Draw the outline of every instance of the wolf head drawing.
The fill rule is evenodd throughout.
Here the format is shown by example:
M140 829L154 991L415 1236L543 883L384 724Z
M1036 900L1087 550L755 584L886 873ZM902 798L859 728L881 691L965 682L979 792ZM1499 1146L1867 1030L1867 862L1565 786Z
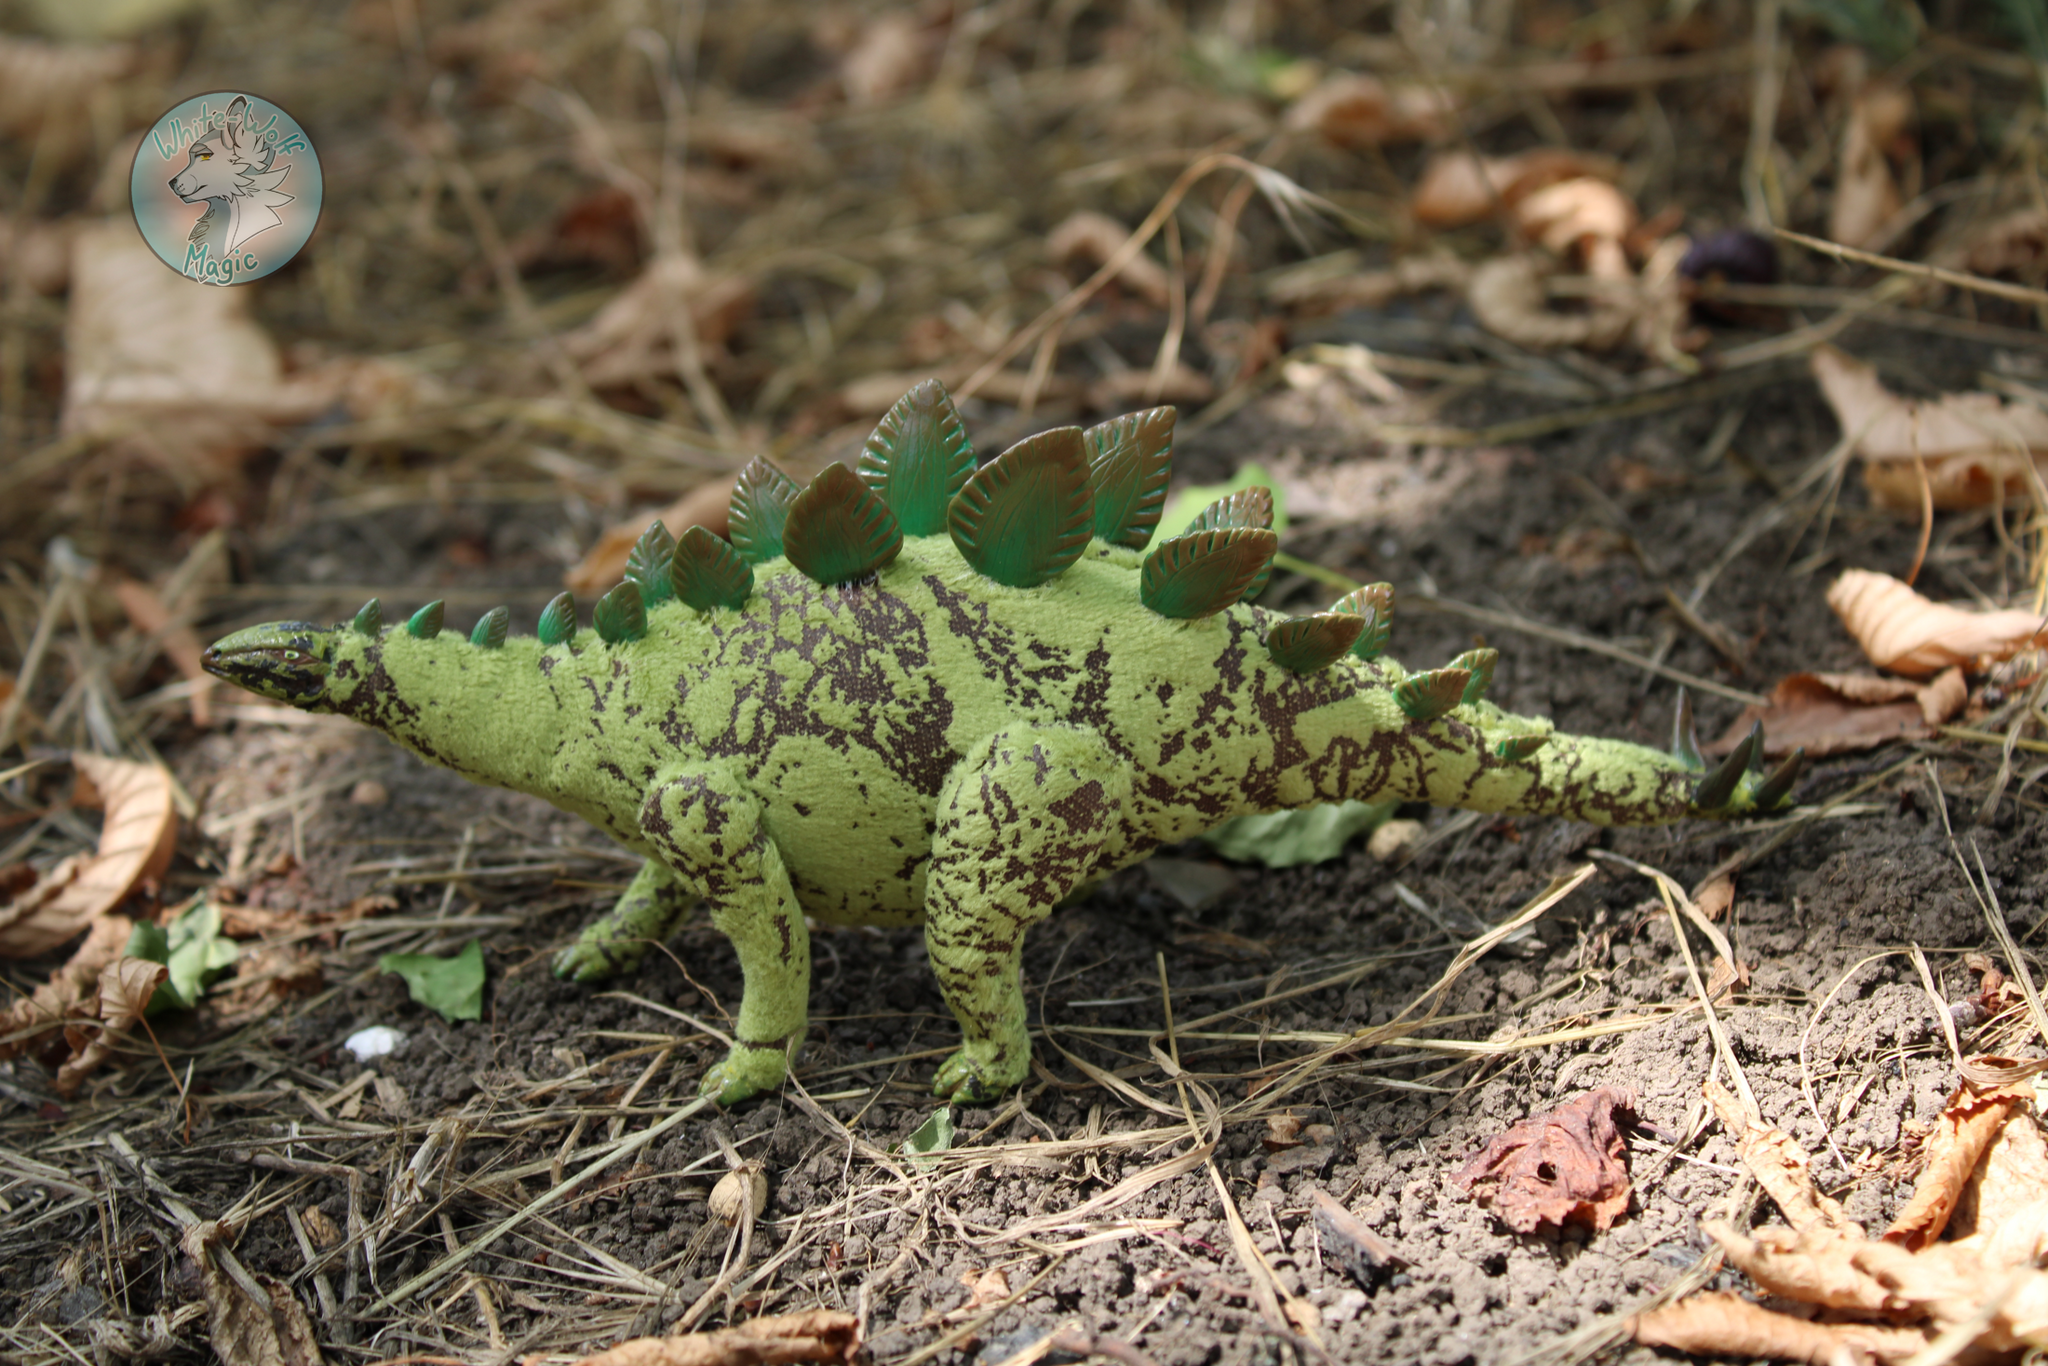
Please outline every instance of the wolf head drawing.
M250 111L247 97L236 95L222 120L212 121L189 149L186 166L168 184L185 203L207 203L208 207L192 231L191 242L211 244L224 256L258 233L281 224L276 211L295 198L277 189L290 171L289 163L274 169L275 134L262 135L250 126Z

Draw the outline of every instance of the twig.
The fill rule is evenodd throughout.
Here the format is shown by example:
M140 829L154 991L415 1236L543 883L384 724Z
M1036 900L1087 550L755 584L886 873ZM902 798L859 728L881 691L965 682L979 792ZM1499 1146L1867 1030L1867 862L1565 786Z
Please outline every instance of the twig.
M1876 266L1898 274L1921 277L1976 292L2038 306L2048 304L2048 291L1994 280L1972 274L1903 260L1856 249L1780 227L1771 229L1778 236L1835 259Z

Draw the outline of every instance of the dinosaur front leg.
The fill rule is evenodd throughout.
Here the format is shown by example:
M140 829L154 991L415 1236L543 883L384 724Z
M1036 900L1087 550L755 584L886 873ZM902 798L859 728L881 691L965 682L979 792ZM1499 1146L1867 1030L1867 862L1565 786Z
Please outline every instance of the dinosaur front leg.
M660 943L672 933L695 900L695 894L679 882L672 871L659 859L646 859L628 888L608 913L587 925L574 943L557 956L553 970L558 977L585 983L600 981L636 966L651 946Z
M701 766L668 775L650 793L639 812L642 832L683 884L703 894L713 923L735 946L744 978L733 1044L725 1059L708 1070L699 1091L727 1106L780 1085L786 1076L789 1057L801 1042L807 1018L810 965L809 935L782 857L763 825L761 803L738 775L719 766Z
M958 1100L987 1100L1022 1081L1029 1069L1029 1047L1020 977L1020 956L1025 930L1096 872L1131 800L1131 772L1094 732L1066 728L1018 726L974 746L941 790L927 885L926 945L943 993L963 1032L963 1047L939 1067L934 1094Z

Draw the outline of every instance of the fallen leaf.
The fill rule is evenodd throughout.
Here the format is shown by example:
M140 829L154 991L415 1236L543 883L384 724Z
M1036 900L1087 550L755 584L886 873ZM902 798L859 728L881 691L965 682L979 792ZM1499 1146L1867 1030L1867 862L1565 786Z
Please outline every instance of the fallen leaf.
M1594 295L1586 312L1564 313L1552 308L1545 282L1554 267L1534 254L1524 253L1491 258L1475 267L1467 288L1467 302L1475 316L1490 332L1518 345L1544 350L1575 346L1599 350L1611 349L1629 335L1640 313L1635 301L1619 302L1604 295Z
M933 1112L903 1143L903 1150L912 1155L913 1165L928 1166L940 1154L950 1149L955 1133L950 1107L942 1107Z
M39 1048L79 1008L89 989L95 986L103 969L120 957L134 927L127 917L107 915L93 921L86 937L68 960L28 997L16 997L0 1014L0 1061Z
M378 957L379 971L395 973L405 980L412 1000L428 1007L449 1020L476 1020L481 1018L481 1002L485 973L480 941L472 940L456 955L445 958L423 953L387 954Z
M753 307L753 285L741 278L707 273L695 257L681 251L659 254L587 323L562 337L561 344L592 388L618 388L657 378L680 377L675 328L688 323L700 350L719 349Z
M1635 206L1618 188L1599 178L1584 176L1552 184L1525 196L1513 208L1512 218L1524 234L1559 256L1576 255L1590 274L1599 278L1628 280L1631 276L1622 245L1639 221Z
M177 825L170 774L159 766L77 752L72 763L90 790L81 792L81 804L104 804L105 814L96 854L65 859L0 910L0 957L32 957L53 949L123 902L142 880L162 877L174 852Z
M1980 1091L1965 1085L1950 1097L1930 1134L1923 1140L1924 1168L1910 1200L1882 1236L1884 1240L1914 1251L1939 1239L1985 1153L2014 1110L2033 1096L2032 1086L2000 1087Z
M1766 704L1748 706L1716 741L1704 748L1711 754L1727 754L1748 735L1753 722L1763 722L1766 756L1776 758L1803 747L1810 758L1868 749L1897 739L1924 739L1962 710L1969 695L1962 669L1951 667L1926 684L1865 674L1799 673L1778 680Z
M2030 646L2048 643L2048 620L2034 612L2017 609L1967 610L1934 603L1891 575L1854 569L1845 571L1828 589L1826 600L1869 659L1880 668L1911 675L1928 675L1955 666L1976 670L1988 662L2005 659Z
M1956 249L1944 254L1944 263L1984 276L2012 275L2029 280L2039 280L2048 264L2048 209L2029 208L2018 210L1972 228Z
M1584 1223L1604 1232L1627 1209L1631 1193L1620 1122L1633 1121L1635 1098L1630 1091L1601 1087L1553 1110L1521 1122L1489 1142L1454 1174L1452 1179L1517 1233L1530 1233L1544 1224Z
M1887 153L1896 149L1914 115L1914 101L1908 89L1887 83L1874 83L1863 88L1851 103L1845 125L1829 213L1829 236L1837 243L1859 248L1874 243L1901 206L1901 197Z
M968 1289L970 1298L967 1303L959 1308L971 1311L981 1309L1006 1299L1011 1291L1001 1268L991 1267L983 1270L967 1272L958 1279Z
M769 1194L768 1182L763 1164L759 1162L743 1162L740 1166L730 1169L719 1178L709 1195L707 1202L710 1213L730 1228L759 1217L766 1207Z
M154 994L169 972L162 964L125 955L101 969L95 998L90 1003L92 1016L67 1020L63 1034L72 1054L57 1070L54 1083L57 1092L68 1099L117 1047L125 1034L142 1020Z
M1940 510L1966 509L2029 494L2048 463L2048 411L1983 392L1956 392L1935 400L1905 400L1886 389L1871 366L1825 344L1813 351L1810 366L1845 435L1853 440L1872 499L1882 506L1918 512L1927 498Z
M1057 265L1078 259L1099 270L1124 246L1131 231L1110 216L1085 209L1067 217L1047 235L1047 253ZM1139 250L1119 270L1114 278L1123 286L1159 309L1169 306L1170 282L1166 268Z
M1478 222L1492 215L1498 205L1512 209L1518 202L1550 185L1584 177L1612 181L1619 178L1619 167L1608 158L1556 148L1539 148L1503 158L1480 158L1463 151L1441 153L1430 160L1410 197L1410 210L1426 227L1449 228Z
M1817 1191L1810 1178L1811 1157L1793 1138L1774 1127L1751 1120L1735 1096L1716 1080L1709 1079L1704 1091L1720 1122L1737 1144L1738 1154L1796 1229L1817 1228L1836 1231L1854 1227L1835 1200Z
M1886 1363L1903 1360L1927 1348L1930 1335L1921 1330L1866 1324L1823 1324L1769 1309L1729 1292L1702 1294L1637 1315L1628 1322L1637 1343L1700 1355L1746 1358L1769 1357L1829 1366L1873 1358Z
M1455 106L1446 93L1425 85L1391 87L1372 75L1338 71L1296 100L1284 115L1283 126L1293 132L1314 132L1335 145L1356 149L1444 137Z
M839 78L851 105L867 108L885 102L914 88L923 80L933 55L925 33L916 16L908 10L894 10L875 16L861 30L839 63Z
M822 1309L793 1314L759 1317L737 1327L665 1338L634 1339L580 1361L575 1366L784 1366L791 1363L840 1363L851 1366L860 1348L859 1320L852 1314Z
M706 481L657 513L632 516L607 528L589 552L564 575L564 585L577 594L596 595L605 591L622 579L630 551L652 521L659 520L672 536L679 536L692 525L701 525L721 537L726 536L733 479L726 477Z
M267 1276L232 1276L218 1263L212 1245L225 1241L227 1234L219 1222L208 1220L189 1226L180 1238L180 1249L197 1265L208 1310L208 1327L213 1349L225 1366L321 1366L323 1359L307 1311L286 1283Z
M234 981L220 985L213 995L213 1008L221 1025L230 1026L254 1020L274 1010L280 1003L309 996L326 984L319 956L297 945L277 945L239 954Z

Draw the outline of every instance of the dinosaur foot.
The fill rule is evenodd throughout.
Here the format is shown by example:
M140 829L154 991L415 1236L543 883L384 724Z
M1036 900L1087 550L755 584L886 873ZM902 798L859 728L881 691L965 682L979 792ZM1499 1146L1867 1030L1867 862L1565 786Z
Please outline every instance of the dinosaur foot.
M1714 815L1763 814L1785 806L1807 760L1804 748L1796 749L1767 774L1763 765L1765 741L1760 721L1721 761L1699 777L1691 802L1695 814ZM1682 758L1685 744L1682 738L1678 747ZM1684 726L1690 719L1688 713L1680 724Z
M752 1043L736 1041L724 1059L708 1069L698 1088L699 1097L714 1098L721 1107L729 1107L780 1087L787 1078L788 1051L782 1042Z
M554 960L552 969L556 977L586 984L599 982L635 967L646 953L645 942L605 940L587 935L561 951Z
M938 1097L959 1103L992 1101L1024 1080L1029 1070L1028 1042L1013 1047L992 1041L967 1043L942 1064L934 1078L933 1093Z

